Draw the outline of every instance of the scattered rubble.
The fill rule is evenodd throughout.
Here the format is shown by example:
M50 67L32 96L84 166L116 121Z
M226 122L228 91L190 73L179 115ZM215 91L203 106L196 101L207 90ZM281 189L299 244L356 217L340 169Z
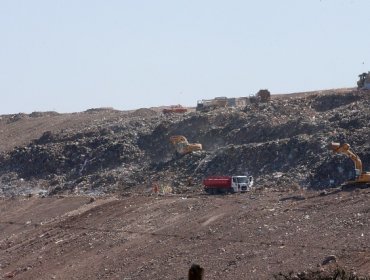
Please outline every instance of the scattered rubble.
M80 193L98 192L96 193L118 192L139 186L147 186L152 179L171 185L175 192L181 192L198 190L203 177L210 175L224 174L241 174L248 173L254 176L256 186L293 188L322 189L337 186L354 176L353 163L347 158L333 155L327 148L327 144L333 141L349 143L362 159L365 169L370 169L370 95L362 91L332 92L321 94L314 94L297 97L272 98L268 103L249 103L243 108L218 108L209 112L189 112L182 114L164 115L154 110L144 108L129 112L123 112L109 108L92 109L69 116L74 123L81 123L69 128L40 130L38 138L32 140L27 144L3 151L0 155L0 196L25 193L28 188L51 194L65 192ZM179 157L174 155L173 148L168 140L171 135L184 135L191 142L202 144L203 150ZM51 118L60 118L64 115L53 112L40 113L36 112L29 115L23 114L1 116L0 124L3 129L17 124L17 120L33 118L44 120ZM190 176L194 184L190 188L186 182Z
M370 279L369 277L363 276L358 276L355 272L346 270L346 269L340 267L336 267L328 270L315 270L305 271L297 273L293 272L287 273L288 274L281 273L274 275L274 280L327 280L331 279L342 280L366 280Z

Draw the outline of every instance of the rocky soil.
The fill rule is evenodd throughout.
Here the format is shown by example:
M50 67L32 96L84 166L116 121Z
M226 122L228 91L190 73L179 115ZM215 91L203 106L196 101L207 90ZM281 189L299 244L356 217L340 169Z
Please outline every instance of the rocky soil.
M287 191L255 190L250 193L221 196L200 194L156 196L134 194L123 196L98 197L94 200L84 196L63 196L20 198L0 200L1 221L0 226L0 279L128 279L132 280L151 279L186 279L187 271L193 262L205 268L205 279L272 279L280 274L289 276L276 279L358 279L354 278L320 278L316 276L338 266L347 272L370 278L370 188L348 192L333 191L324 195L314 191ZM301 277L296 275L310 275L308 271L316 271L315 278Z

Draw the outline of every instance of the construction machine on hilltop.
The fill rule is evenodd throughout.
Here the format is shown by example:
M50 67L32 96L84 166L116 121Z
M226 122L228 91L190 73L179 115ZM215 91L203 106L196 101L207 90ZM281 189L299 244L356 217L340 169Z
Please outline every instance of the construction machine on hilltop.
M343 144L332 142L329 146L330 149L335 153L341 153L346 155L354 162L355 168L355 176L354 180L346 182L344 185L365 186L370 186L370 172L363 171L363 167L362 162L360 158L356 153L352 151L349 144L345 143Z
M206 100L207 99L199 100L198 100L197 104L196 111L205 112L206 112L219 108L226 108L228 105L228 101L227 97L215 97L217 98Z
M370 72L367 73L365 72L359 75L359 79L357 83L358 89L362 89L369 90L370 88Z
M260 102L264 103L269 102L271 98L271 94L269 90L265 89L262 89L257 92L256 96L259 100Z
M164 108L162 111L163 114L174 114L179 113L177 114L186 113L188 111L187 108L182 107L184 106L178 105L173 105L168 108Z
M175 146L176 152L180 155L184 155L190 153L194 151L202 150L202 144L198 143L189 143L185 136L179 135L175 135L170 137L170 142Z
M253 103L266 103L270 101L271 99L271 94L269 90L265 89L260 89L255 95L251 95L249 98L250 102Z

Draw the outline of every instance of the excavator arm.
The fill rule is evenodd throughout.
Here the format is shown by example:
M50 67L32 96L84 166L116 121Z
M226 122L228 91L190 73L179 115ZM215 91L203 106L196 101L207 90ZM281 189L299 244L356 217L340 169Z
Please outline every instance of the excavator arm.
M363 172L362 162L359 156L350 149L350 145L346 143L340 145L340 143L334 143L334 142L330 144L330 148L336 153L341 153L346 155L354 162L355 166L356 176L358 176L362 174Z
M354 162L355 166L355 173L356 177L354 181L350 181L346 183L351 184L370 186L370 172L367 172L363 171L363 167L362 162L358 155L351 150L349 144L345 143L341 145L340 143L334 143L334 142L329 145L329 148L334 151L333 152L337 153L341 153L346 155Z

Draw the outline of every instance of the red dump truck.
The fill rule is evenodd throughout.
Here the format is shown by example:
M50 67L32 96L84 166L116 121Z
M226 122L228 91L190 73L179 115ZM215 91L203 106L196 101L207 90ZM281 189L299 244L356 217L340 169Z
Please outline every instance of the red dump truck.
M253 184L253 176L209 176L203 180L204 191L209 194L218 194L227 193L244 192L249 191Z
M173 105L168 108L164 108L162 111L163 114L167 114L182 113L186 113L188 111L187 108L185 108L180 105Z

